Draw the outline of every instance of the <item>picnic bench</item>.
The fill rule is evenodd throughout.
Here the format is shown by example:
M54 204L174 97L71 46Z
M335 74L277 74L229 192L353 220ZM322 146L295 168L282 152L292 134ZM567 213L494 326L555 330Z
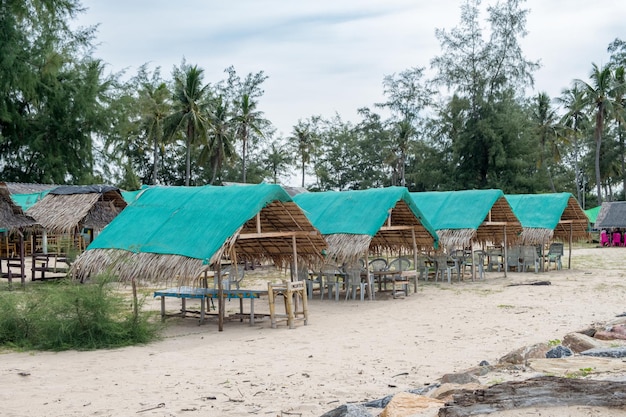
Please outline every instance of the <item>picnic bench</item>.
M207 312L208 301L219 297L218 289L209 288L199 288L182 286L161 290L154 291L154 297L161 297L161 317L164 319L169 316L175 316L186 317L187 313L200 315L200 323L204 322ZM256 316L254 312L254 300L269 293L263 290L238 289L223 290L222 295L222 299L239 299L240 303L240 313L229 316L230 318L249 319L250 325L254 325ZM166 313L165 308L165 301L166 297L178 298L181 299L181 309L179 313ZM199 312L186 309L186 299L199 299L201 304L201 308ZM244 313L243 299L250 299L250 313Z

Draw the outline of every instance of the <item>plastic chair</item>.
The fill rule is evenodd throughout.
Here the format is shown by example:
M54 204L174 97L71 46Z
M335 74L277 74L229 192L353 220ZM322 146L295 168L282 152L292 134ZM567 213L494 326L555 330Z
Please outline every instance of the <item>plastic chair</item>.
M539 272L539 257L537 253L537 250L535 246L522 246L520 256L521 261L520 263L522 272L525 272L529 266L533 266L535 272Z
M609 239L606 230L602 230L600 234L600 243L602 247L609 246Z
M362 274L363 270L359 267L350 267L346 269L346 295L345 300L347 300L351 294L352 299L356 299L356 292L358 288L360 292L360 300L364 302L365 291L369 283L368 281L362 281Z
M497 269L497 272L500 272L504 265L503 260L502 249L488 249L486 252L487 259L487 263L488 271L493 271L494 267Z
M562 269L562 263L561 259L563 255L564 251L564 247L563 243L552 243L549 248L549 250L546 256L547 268L550 269L550 263L554 263L555 269L560 270Z
M322 282L320 275L317 278L313 279L309 269L306 265L301 265L298 267L297 280L299 281L303 281L306 283L307 293L308 298L312 299L313 295L314 285L317 285L321 292Z
M383 258L375 258L369 262L369 269L373 271L382 271L386 269L387 267L387 260ZM379 276L378 285L379 290L383 289L382 288L382 282L384 281L383 276ZM372 283L374 280L374 276L372 276L371 279Z
M613 232L612 237L612 246L622 246L621 237L621 233L619 232Z
M508 249L507 254L507 266L510 271L513 267L517 271L521 271L522 265L520 261L521 253L521 246L513 246Z
M240 289L240 284L244 278L245 273L245 269L244 265L230 265L225 267L222 271L222 285L224 290L230 291L233 286L238 290ZM215 280L215 287L217 287L217 283Z
M402 277L398 274L384 275L385 285L385 289L387 282L391 282L393 286L392 290L395 298L396 292L396 285L398 284L402 285L402 293L403 291L407 297L409 292L408 289L409 285L407 280ZM411 265L411 261L406 257L399 257L392 260L387 267L387 271L394 272L400 272L409 270Z
M334 290L335 294L335 301L339 301L339 294L341 283L339 280L338 275L340 272L335 265L323 265L321 272L322 287L321 285L321 299L324 299L324 295L326 288L328 291L328 298L330 299Z
M446 274L450 285L451 281L452 270L455 266L454 261L446 254L441 254L443 255L438 255L434 257L435 266L436 270L435 275L435 281L436 283L441 272L442 283L443 282L444 274Z

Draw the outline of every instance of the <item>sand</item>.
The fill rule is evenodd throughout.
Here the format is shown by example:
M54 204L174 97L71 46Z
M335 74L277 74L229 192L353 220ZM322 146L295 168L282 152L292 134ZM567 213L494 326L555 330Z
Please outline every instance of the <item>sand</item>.
M0 414L7 417L22 416L318 416L343 404L367 401L434 383L444 374L464 371L484 360L494 364L501 357L519 347L563 338L566 333L609 321L625 311L626 285L623 266L626 248L574 248L571 269L567 269L567 247L563 270L540 273L487 273L484 280L447 283L421 282L417 293L396 300L382 293L373 301L332 301L315 298L309 302L309 323L290 330L284 323L272 330L268 318L250 326L248 322L226 321L223 332L218 332L216 319L200 326L197 319L169 318L162 340L144 346L85 352L0 352ZM529 409L490 414L511 417L534 415L571 416L626 415L625 411L585 407ZM510 285L534 280L550 280L550 286ZM269 312L267 301L263 298L256 303L256 312ZM159 309L159 300L149 297L145 308ZM237 311L238 301L227 302L227 311ZM176 300L168 300L168 310L175 310L179 305ZM247 285L262 285L249 273Z

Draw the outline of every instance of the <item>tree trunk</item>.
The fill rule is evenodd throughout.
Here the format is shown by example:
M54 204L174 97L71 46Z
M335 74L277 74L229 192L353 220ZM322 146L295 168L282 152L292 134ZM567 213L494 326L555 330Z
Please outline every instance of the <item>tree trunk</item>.
M464 390L453 396L453 401L446 404L438 413L438 417L463 417L481 414L487 414L500 411L530 407L573 406L622 407L626 404L626 382L619 382L599 380L592 380L544 376L521 381L511 381L491 386L486 389Z
M600 157L602 136L603 120L603 108L597 108L596 121L596 125L594 134L595 138L596 147L595 160L595 170L596 180L597 198L598 206L602 205L601 181L600 164Z
M242 182L246 184L246 167L247 157L246 159L247 153L247 130L244 126L242 134Z

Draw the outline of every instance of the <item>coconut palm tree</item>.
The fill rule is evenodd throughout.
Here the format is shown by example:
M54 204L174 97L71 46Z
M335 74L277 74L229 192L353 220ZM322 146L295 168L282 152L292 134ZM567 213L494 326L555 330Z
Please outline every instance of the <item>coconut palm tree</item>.
M273 183L276 184L278 175L285 172L287 168L292 161L292 159L289 154L284 148L285 147L280 144L273 142L270 144L270 148L267 152L263 160L265 166L272 174Z
M163 123L170 111L170 100L171 94L164 81L156 85L149 82L144 82L140 87L139 92L140 124L142 130L147 140L152 143L153 149L153 167L152 184L156 184L159 168L159 150L163 145L164 140Z
M174 78L173 113L169 115L166 121L166 131L169 138L179 131L183 131L186 141L186 158L185 185L190 186L191 168L191 148L206 143L209 122L207 118L207 110L210 92L210 84L203 85L203 69L193 66L187 66L184 62L180 69L175 71Z
M301 163L302 187L305 187L305 171L306 165L311 161L311 157L315 147L315 138L313 132L311 131L309 123L299 121L297 125L293 127L292 136L289 138L292 142Z
M578 85L574 84L572 88L563 90L560 97L556 97L555 101L561 105L565 111L559 122L561 129L560 135L567 137L573 148L574 156L574 166L578 201L582 201L583 196L581 172L579 165L582 151L581 148L581 134L587 127L589 120L585 111L585 99L583 90Z
M532 110L532 116L539 141L541 150L538 163L538 168L544 168L547 174L552 192L555 193L556 191L550 168L546 162L546 155L551 155L556 163L560 160L560 151L558 145L557 122L557 114L551 106L551 99L548 94L544 92L540 92L535 98Z
M242 143L242 182L246 184L247 148L249 143L251 132L261 137L263 136L262 129L268 122L263 117L263 112L256 110L256 103L249 94L244 93L239 100L236 100L236 113L233 122L235 124L236 136Z
M209 141L201 153L201 161L209 160L212 168L212 172L210 184L215 183L221 170L224 160L231 158L234 153L232 121L229 118L229 113L227 105L222 96L218 96L212 101L207 114L209 125L207 133Z
M602 202L602 195L600 163L602 136L606 119L613 111L613 104L610 98L615 85L613 76L610 65L599 67L594 62L590 76L591 84L579 79L574 82L583 90L584 96L584 102L594 115L595 121L594 133L595 151L595 172L597 200L599 206Z

